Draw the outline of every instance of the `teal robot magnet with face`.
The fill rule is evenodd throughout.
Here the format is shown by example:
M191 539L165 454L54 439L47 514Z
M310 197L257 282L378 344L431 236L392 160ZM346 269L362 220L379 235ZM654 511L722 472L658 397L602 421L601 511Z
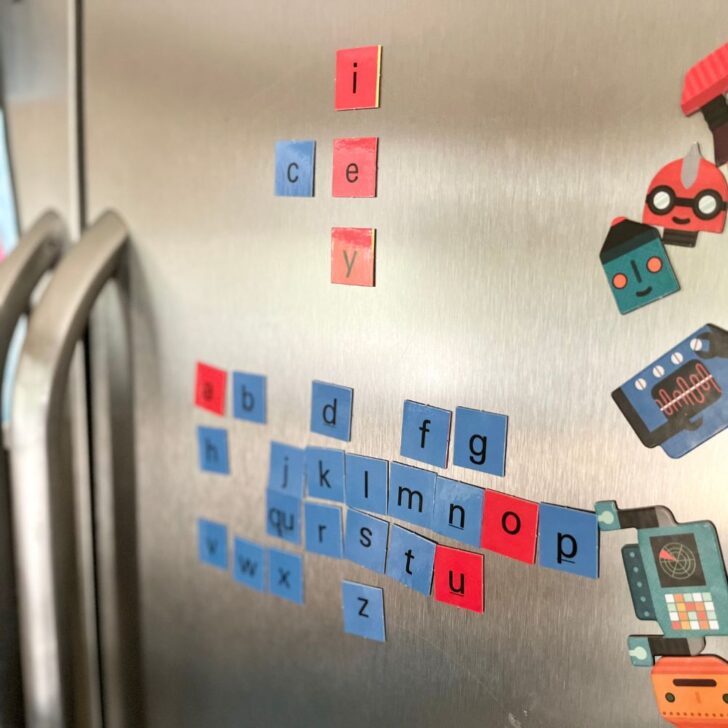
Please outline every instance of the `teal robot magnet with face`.
M613 222L600 253L600 259L616 302L621 313L625 314L678 291L680 287L658 232L654 227L623 218L617 218Z

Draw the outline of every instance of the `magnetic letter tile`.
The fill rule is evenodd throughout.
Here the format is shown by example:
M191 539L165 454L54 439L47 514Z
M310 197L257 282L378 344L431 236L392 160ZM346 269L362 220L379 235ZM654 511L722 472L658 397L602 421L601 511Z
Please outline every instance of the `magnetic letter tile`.
M331 282L335 284L353 285L371 287L375 286L375 230L371 228L332 228L331 235Z
M432 529L451 538L473 546L479 546L481 531L483 512L484 490L475 486L438 476L436 480Z
M303 560L301 555L272 549L268 549L268 584L270 593L294 603L303 604L304 600L303 593Z
M437 544L435 556L434 577L434 596L435 600L480 613L484 612L484 560L482 554L465 551Z
M370 46L357 48L337 50L336 57L335 110L343 110L373 108L379 108L379 95L381 60L381 46Z
M480 544L483 548L529 564L535 563L539 510L539 503L514 497L488 489L485 495L482 536Z
M305 455L307 490L308 496L344 503L345 475L345 451L333 449L313 447L307 447Z
M304 463L304 450L277 442L272 441L270 452L270 464L268 484L268 489L291 495L298 498L303 497Z
M599 578L599 538L597 518L595 513L568 508L541 502L539 518L539 564L545 567L568 572L574 574L591 578Z
M385 626L383 592L381 588L370 586L348 581L342 581L342 599L344 631L349 634L381 642L385 642Z
M456 407L456 413L453 464L479 471L501 476L505 476L505 462L508 416L461 407Z
M349 138L335 139L333 145L333 160L332 193L333 197L376 197L378 138L374 137L368 138Z
M389 522L351 509L347 512L346 523L345 546L345 557L351 561L378 573L384 573L387 549L387 542L389 530Z
M404 402L400 455L443 468L447 466L447 459L450 431L451 411L421 404L408 400Z
M306 551L335 558L341 558L343 551L342 518L341 508L336 506L329 506L306 501L305 506L305 517Z
M380 459L346 453L346 472L345 483L346 503L349 507L371 512L383 514L387 514L388 466L388 461Z
M434 503L436 473L419 468L394 462L390 465L390 489L388 503L388 514L398 519L428 528L432 527L432 518Z
M198 362L196 370L195 399L196 406L222 416L225 408L225 396L227 377L226 371Z
M387 553L386 568L386 574L414 590L426 595L431 593L434 560L436 543L397 525L392 525L390 532L390 541Z
M315 381L313 381L312 389L311 431L320 434L349 442L351 438L351 425L353 398L353 390L347 387Z
M266 377L249 373L233 372L233 402L234 418L246 420L262 424L266 423Z
M201 562L214 566L223 570L227 570L228 566L227 541L227 527L222 524L202 519L198 519L198 555Z
M277 141L276 145L275 196L314 197L315 141Z
M228 442L226 429L197 426L198 444L199 463L201 471L211 472L221 474L229 474Z
M264 579L265 561L265 552L263 548L253 542L238 538L234 539L234 565L233 576L236 581L254 590L261 592L265 589Z
M277 537L294 544L300 544L301 520L301 502L299 498L281 493L274 490L267 490L266 532L271 536Z

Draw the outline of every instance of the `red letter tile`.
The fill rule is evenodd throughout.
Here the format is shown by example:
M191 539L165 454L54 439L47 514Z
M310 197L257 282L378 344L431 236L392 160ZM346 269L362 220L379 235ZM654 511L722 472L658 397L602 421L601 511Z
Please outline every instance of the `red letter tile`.
M331 241L331 282L349 285L366 286L370 287L374 286L375 245L375 230L370 228L332 228Z
M437 545L436 549L434 567L434 600L480 613L484 612L484 596L483 555L458 549Z
M335 139L333 149L332 196L337 197L376 197L376 181L378 138L369 138Z
M379 89L381 58L381 46L369 46L360 48L337 50L336 57L335 110L374 108L379 108Z
M486 490L481 538L481 547L532 565L535 561L539 505L534 502L514 497L491 490Z
M226 371L209 366L203 363L198 363L196 372L195 401L196 406L219 415L224 415L227 375Z

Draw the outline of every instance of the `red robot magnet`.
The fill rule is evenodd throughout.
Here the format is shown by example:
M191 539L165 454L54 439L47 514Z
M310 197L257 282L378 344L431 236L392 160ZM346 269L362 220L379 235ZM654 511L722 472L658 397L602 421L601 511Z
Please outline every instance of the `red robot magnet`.
M726 43L692 66L685 75L680 108L687 117L700 109L713 135L715 163L720 166L728 160L728 104L726 97L728 90L728 43Z
M699 147L695 143L684 158L675 160L664 166L655 176L650 184L643 213L643 223L664 227L663 242L667 244L694 247L697 241L698 231L720 233L724 229L728 204L728 183L718 167L702 157Z
M665 721L679 728L709 728L728 725L728 663L716 655L701 655L690 657L662 657L652 670L652 683L658 708Z

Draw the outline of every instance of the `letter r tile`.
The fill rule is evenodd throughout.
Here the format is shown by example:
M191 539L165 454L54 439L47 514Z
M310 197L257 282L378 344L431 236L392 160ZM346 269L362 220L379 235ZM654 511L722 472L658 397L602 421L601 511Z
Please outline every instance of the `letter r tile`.
M338 284L371 287L375 286L375 230L371 228L332 228L331 235L331 283Z
M484 564L483 554L437 545L435 554L434 575L434 600L479 613L484 612L484 578L483 574Z
M335 197L376 197L378 138L373 136L366 138L343 138L334 140L333 153L332 194Z

